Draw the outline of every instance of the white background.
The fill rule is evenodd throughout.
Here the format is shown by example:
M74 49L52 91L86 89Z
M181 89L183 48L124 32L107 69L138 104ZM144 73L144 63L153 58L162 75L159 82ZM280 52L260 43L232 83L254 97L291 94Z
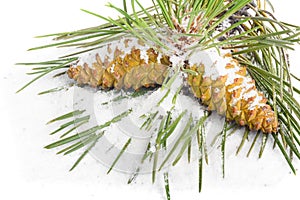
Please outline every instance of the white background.
M87 15L78 9L83 8L97 12L103 15L113 15L104 5L106 1L84 0L61 0L43 1L31 0L23 1L11 0L1 4L0 19L1 24L0 39L1 51L0 84L2 94L0 100L1 125L0 166L1 199L64 199L74 199L164 199L164 194L161 181L151 186L150 177L144 176L136 183L132 185L126 185L127 175L114 172L110 175L105 174L107 169L89 157L74 172L67 172L78 155L73 155L64 157L55 155L55 150L43 150L43 146L56 139L47 134L56 127L44 125L48 120L56 116L72 110L72 90L65 93L41 96L35 95L41 90L54 87L58 84L48 78L38 82L19 94L14 93L25 83L31 79L25 73L29 68L17 66L13 63L27 61L36 61L54 58L60 52L65 52L65 50L46 50L35 52L26 52L26 49L50 42L43 39L34 39L33 36L71 30L97 25L102 22L95 17ZM244 151L238 157L234 157L234 151L228 153L228 159L226 167L228 174L225 180L221 180L219 166L212 161L212 170L208 171L204 178L203 192L198 194L195 187L197 180L188 172L196 171L196 167L179 166L172 175L171 190L173 199L209 199L225 198L238 199L251 199L261 197L266 197L276 199L283 198L289 195L298 195L298 188L300 184L300 176L293 176L278 150L272 151L270 146L262 160L257 160L256 154L246 160ZM299 16L299 3L295 1L273 1L276 9L276 15L279 19L300 25ZM296 51L291 53L291 62L295 73L300 76L299 68L300 59L297 55L300 51L298 46ZM121 5L121 0L112 2ZM300 165L296 161L297 170ZM257 148L254 153L258 152Z

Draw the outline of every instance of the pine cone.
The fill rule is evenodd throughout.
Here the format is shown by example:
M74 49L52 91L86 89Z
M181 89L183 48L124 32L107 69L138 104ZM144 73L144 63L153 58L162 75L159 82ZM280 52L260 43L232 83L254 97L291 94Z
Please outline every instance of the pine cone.
M228 54L219 57L223 61L218 63L227 63L222 70L228 72L217 75L207 75L206 71L211 70L211 66L206 66L203 64L197 65L196 63L188 68L198 73L197 75L193 75L189 74L187 79L193 93L196 97L201 99L202 103L208 106L208 110L216 110L220 115L224 115L228 121L235 120L239 125L243 126L247 125L252 130L261 130L266 133L277 132L278 122L274 112L270 106L266 104L267 100L262 93L258 91L255 85L255 81L251 79L248 75L245 67L241 67L237 61L232 58L230 54Z
M86 63L83 64L83 68L81 65L71 66L67 72L68 76L76 81L80 85L88 85L92 87L100 87L104 89L110 88L114 88L119 90L123 88L128 89L132 88L136 90L142 87L153 87L157 85L161 85L163 82L170 64L167 56L163 56L160 58L158 58L158 54L154 49L150 48L144 52L147 56L148 60L142 58L140 49L132 48L131 53L125 54L117 48L114 53L114 59L109 63L106 59L103 63L98 53L95 57L95 62L90 66Z

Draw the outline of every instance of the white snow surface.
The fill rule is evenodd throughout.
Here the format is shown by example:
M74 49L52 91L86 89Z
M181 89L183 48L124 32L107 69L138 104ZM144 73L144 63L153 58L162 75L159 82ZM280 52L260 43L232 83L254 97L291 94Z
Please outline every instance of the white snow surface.
M2 25L11 31L2 31L0 39L3 57L0 72L0 83L2 94L0 109L2 114L1 121L2 143L0 147L2 162L0 166L1 188L0 199L28 199L35 200L72 199L76 200L85 199L94 200L102 199L161 200L165 199L163 178L159 175L155 184L151 184L151 174L140 175L132 185L126 185L129 175L114 171L106 175L108 168L95 160L92 156L87 156L83 162L72 172L67 172L78 157L79 153L72 154L68 156L59 156L55 154L58 149L46 150L44 146L59 139L59 135L49 136L49 133L57 128L58 124L45 125L49 120L73 110L73 103L74 89L48 95L36 96L38 92L71 82L65 76L55 79L47 77L35 83L21 93L14 93L26 82L32 79L24 73L29 71L27 67L13 65L18 62L28 62L46 60L71 52L64 49L54 49L31 52L25 51L30 47L47 44L51 41L47 39L32 39L34 35L64 31L99 25L99 18L81 13L78 8L83 8L108 16L118 15L107 8L102 6L105 2L72 0L72 2L55 0L49 1L40 1L34 0L20 1L13 0L5 2L5 8L0 14L4 20ZM174 167L170 169L170 188L172 200L190 199L226 199L237 200L242 198L246 200L261 199L285 199L288 195L296 198L299 194L300 176L291 174L290 170L278 148L272 149L273 143L269 140L262 158L258 160L259 145L255 146L249 158L245 156L256 134L249 133L249 142L246 141L244 148L239 155L235 156L236 150L243 136L242 129L227 139L225 168L226 172L225 179L221 178L221 156L219 147L209 153L209 165L204 164L202 193L198 194L198 160L196 156L192 156L192 162L188 165L186 156ZM282 0L272 2L275 6L277 18L293 23L297 23L299 2L293 1L294 7ZM300 48L296 46L296 51L290 53L292 72L300 77L296 65L300 62L299 55ZM110 109L97 110L103 117L110 118L112 113ZM190 98L183 98L183 106L198 105ZM210 126L215 126L215 120L219 120L215 115L210 122ZM101 102L111 98L106 95L102 95ZM299 169L299 161L294 161L295 169ZM120 4L120 0L111 0L116 5ZM299 82L294 82L295 87L300 87ZM12 10L20 16L12 15ZM195 145L194 153L198 152Z

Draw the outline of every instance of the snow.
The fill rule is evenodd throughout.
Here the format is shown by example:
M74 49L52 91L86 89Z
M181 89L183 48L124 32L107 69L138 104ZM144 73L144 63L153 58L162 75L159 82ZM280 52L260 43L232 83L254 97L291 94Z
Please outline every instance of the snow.
M2 48L4 56L0 70L0 82L2 94L0 108L1 112L2 132L1 157L3 162L0 167L0 176L3 184L0 199L30 199L35 200L42 199L46 200L55 199L130 199L134 200L139 199L148 200L159 199L165 199L163 187L164 183L162 177L158 176L155 184L151 183L151 175L147 174L138 176L137 180L131 185L126 185L129 175L113 171L108 176L106 173L108 169L90 156L87 156L74 172L67 172L71 166L78 157L77 153L67 156L56 156L56 149L52 150L42 149L45 145L55 141L59 137L47 135L56 128L57 124L46 126L46 122L57 116L73 110L73 100L74 90L41 96L36 95L39 91L65 84L67 78L53 79L47 77L18 94L14 92L32 78L25 75L28 71L28 67L13 66L15 62L30 61L36 61L54 58L60 54L71 53L64 49L55 49L32 52L26 52L27 48L44 44L51 41L46 39L38 40L31 38L35 35L70 30L98 25L100 19L80 12L78 8L85 8L99 12L105 16L111 14L111 10L107 11L107 8L100 6L98 1L82 1L76 0L71 3L56 0L40 2L35 0L21 1L12 0L6 2L4 10L0 14L3 19L3 27L7 27L8 32L1 32ZM259 145L255 146L249 158L244 157L255 135L251 132L243 150L236 158L235 153L243 135L242 129L228 138L226 148L225 179L221 178L221 168L220 149L214 147L209 155L209 165L204 165L203 189L200 195L198 191L198 159L193 155L191 164L186 164L186 157L170 170L170 188L172 200L187 199L229 199L236 200L242 198L246 200L251 199L283 199L288 194L295 197L298 195L298 189L300 182L300 175L295 176L291 174L288 166L277 148L273 151L271 139L268 143L262 159L257 159ZM291 22L297 22L298 17L297 6L291 6L281 0L272 2L277 10L277 18L287 19ZM292 66L300 62L298 54L300 49L296 47L297 51L291 54L291 62ZM182 97L182 106L196 105L197 102ZM100 111L103 117L110 118L110 111L105 109ZM218 118L211 118L210 127L221 128L213 125ZM14 12L22 18L12 16L10 8L14 8ZM300 76L299 71L295 66L293 73ZM299 162L295 161L295 166L299 170ZM203 107L199 107L194 112L200 112ZM295 81L295 86L300 87L299 83ZM116 4L120 1L111 0ZM40 20L36 20L38 15Z

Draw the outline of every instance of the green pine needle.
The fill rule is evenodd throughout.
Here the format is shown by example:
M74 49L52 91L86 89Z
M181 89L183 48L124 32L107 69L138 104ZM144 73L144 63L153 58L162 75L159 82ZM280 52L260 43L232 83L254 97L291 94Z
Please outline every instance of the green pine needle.
M131 138L129 139L128 140L123 147L119 153L116 158L113 162L111 166L107 172L107 174L109 174L116 164L120 158L127 148L131 142Z
M277 145L282 153L288 164L294 174L296 174L296 171L293 165L291 160L290 159L283 146L279 140L277 135L273 134L272 135Z
M164 183L165 189L167 200L171 200L170 192L169 179L169 175L166 171L163 175L164 175Z
M248 128L245 128L245 130L244 135L240 144L236 152L236 155L238 155L242 148L245 142L248 138L248 135L250 131Z
M268 134L263 134L262 139L261 146L259 154L259 158L261 158L265 149L268 139Z
M249 157L252 151L252 150L256 143L257 139L260 135L260 132L257 132L250 147L247 154L247 157Z
M203 133L203 123L199 128L197 132L198 149L199 156L198 163L198 180L198 191L201 192L202 188L202 180L203 166L204 150L204 134L206 133Z
M18 90L16 93L18 93L23 90L36 81L48 74L54 71L65 68L66 66L67 65L77 60L79 58L69 58L71 59L67 59L69 60L58 65L54 67L44 71L39 75L38 76L34 78ZM40 64L44 65L45 64L48 62L41 62ZM26 63L26 65L31 65L31 63ZM54 61L50 61L51 64ZM37 64L39 63L34 63L34 65ZM17 64L21 64L23 63L19 63Z
M88 116L86 116L74 119L64 124L62 124L59 128L54 131L49 134L52 135L70 126L75 125L82 122L87 122L90 118L89 114Z
M70 171L74 170L83 159L93 147L97 144L98 140L104 133L103 131L100 135L99 133L99 137L95 140L94 141L80 156L75 162L72 167L71 167L69 171Z
M183 139L186 135L190 129L192 124L193 119L191 114L189 118L189 119L186 124L184 129L183 130L180 134L180 135L171 149L161 164L159 168L159 171L163 168L165 164L169 161L171 157L174 153L178 146L179 146Z
M57 141L46 146L45 147L46 149L50 149L64 145L90 135L100 130L110 126L113 123L115 123L121 120L129 115L132 111L132 109L130 109L126 111L115 117L109 121L101 125L95 126L91 128L81 132L68 137Z
M226 140L227 128L227 124L228 126L227 122L225 122L223 127L222 136L221 148L222 158L222 175L224 179L225 177L225 148Z
M76 110L74 111L73 111L63 115L51 120L48 122L47 123L47 124L54 123L54 122L64 120L69 118L74 117L81 114L85 112L85 110Z

